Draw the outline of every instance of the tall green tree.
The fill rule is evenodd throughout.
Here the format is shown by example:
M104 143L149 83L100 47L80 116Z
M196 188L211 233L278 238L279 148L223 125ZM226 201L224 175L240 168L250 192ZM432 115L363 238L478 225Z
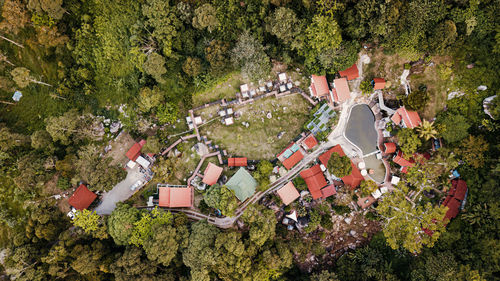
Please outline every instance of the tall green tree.
M165 59L162 55L155 52L149 55L144 63L143 68L145 72L153 77L157 82L162 83L166 80L162 77L167 71L165 67Z
M413 129L408 128L404 128L397 132L398 142L400 147L403 154L407 155L411 155L416 152L419 147L420 147L422 143L417 134Z
M140 89L138 100L137 98L137 103L140 111L146 113L157 107L164 101L164 97L160 89L156 86L152 87L154 88L145 87Z
M228 42L217 40L212 40L204 50L205 54L205 59L209 62L211 71L212 72L217 75L223 72L230 66L230 55L229 57L230 50L230 46Z
M140 214L139 210L129 205L122 203L118 203L116 209L112 212L107 221L108 231L110 235L113 239L117 245L129 245L134 229L134 223L140 219Z
M170 5L170 1L154 0L147 0L142 6L142 13L147 18L146 23L149 26L153 28L153 35L161 45L163 53L166 57L171 57L173 54L173 50L174 40L177 36L181 23L175 12L175 7Z
M6 31L7 33L11 33L16 34L30 22L29 15L27 11L25 2L18 0L4 0L2 8L2 20L0 23L0 30Z
M266 30L270 33L275 36L293 49L301 49L303 42L299 39L304 30L303 24L296 14L291 8L280 7L275 10L271 16L266 19Z
M191 232L187 249L183 253L183 261L186 266L190 268L191 274L191 278L194 280L199 280L206 281L210 280L209 274L212 266L216 265L217 255L214 247L216 238L220 232L215 226L209 224L205 221L200 221L195 223L191 227Z
M30 73L30 70L24 67L15 67L11 72L13 79L20 88L24 88L28 86L30 82L31 82L47 86L53 86L51 85L41 81L36 80Z
M197 8L194 12L194 16L192 20L192 25L196 28L202 30L206 28L209 32L214 31L219 24L219 22L217 18L216 11L215 7L208 3L206 3Z
M464 116L457 114L446 114L442 117L439 117L437 120L439 127L440 132L445 141L452 143L457 142L464 139L468 134L468 130L471 126Z
M225 186L221 186L216 184L210 187L209 187L204 196L204 200L208 206L216 209L220 210L222 214L229 217L234 215L236 210L238 206L238 201L233 191L229 189Z
M466 163L477 169L482 167L484 164L486 159L485 154L489 149L489 145L487 141L481 136L475 136L469 135L469 137L463 141L461 145L457 150L457 154L463 158Z
M239 36L231 55L232 61L235 67L241 67L242 74L247 78L256 81L262 78L266 78L268 75L271 69L270 59L266 53L263 45L247 30Z
M350 159L346 156L341 156L337 153L335 152L333 153L332 153L327 165L328 170L335 176L340 178L351 174L352 170L352 167Z
M425 186L417 187L418 191L415 196L409 197L408 194L410 190L403 182L395 188L393 192L388 193L378 205L376 209L378 214L382 217L384 226L383 232L390 247L396 249L402 247L413 253L420 253L424 246L432 247L444 230L445 226L444 217L448 208L440 205L435 206L430 203L420 203L419 200L422 195L422 191L429 189ZM432 236L427 234L424 230L433 232Z
M51 136L54 141L59 141L63 144L66 145L70 144L72 135L77 132L77 128L79 123L79 115L77 109L73 109L66 112L62 115L57 117L53 116L49 117L45 120L46 126L46 130Z
M43 12L47 13L50 17L58 20L61 19L66 11L63 7L62 9L63 0L29 0L28 5L29 9L34 11L39 14Z

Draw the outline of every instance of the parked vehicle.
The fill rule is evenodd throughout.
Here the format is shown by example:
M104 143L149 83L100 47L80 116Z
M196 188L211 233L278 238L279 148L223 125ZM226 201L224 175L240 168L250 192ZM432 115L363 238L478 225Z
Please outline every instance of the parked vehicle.
M136 183L131 186L130 190L134 191L135 190L143 184L143 181L142 180L138 180Z

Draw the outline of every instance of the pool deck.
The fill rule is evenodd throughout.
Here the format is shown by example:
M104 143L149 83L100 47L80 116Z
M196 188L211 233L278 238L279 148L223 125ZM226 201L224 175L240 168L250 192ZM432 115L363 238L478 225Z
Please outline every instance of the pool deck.
M334 129L328 138L330 143L334 145L340 144L349 158L357 165L363 161L363 151L345 137L345 132L352 108L357 105L362 104L367 104L371 108L375 118L374 128L377 130L378 136L378 145L379 151L383 141L382 130L377 129L377 125L381 118L381 114L378 112L373 112L373 107L376 103L370 104L366 103L366 99L361 96L362 100L357 102L352 98L342 105L342 109L337 126ZM386 159L382 158L381 160L385 168L385 175L383 183L376 181L370 176L365 177L391 189L392 189L392 185L390 183L390 165Z

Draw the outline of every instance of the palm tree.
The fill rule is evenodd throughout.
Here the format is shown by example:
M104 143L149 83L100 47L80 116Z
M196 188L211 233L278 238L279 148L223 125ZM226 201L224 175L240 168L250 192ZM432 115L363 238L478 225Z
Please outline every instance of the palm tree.
M433 127L434 122L430 122L426 120L423 120L423 121L420 126L419 126L416 128L419 134L419 137L428 140L432 138L435 138L438 133L434 126Z

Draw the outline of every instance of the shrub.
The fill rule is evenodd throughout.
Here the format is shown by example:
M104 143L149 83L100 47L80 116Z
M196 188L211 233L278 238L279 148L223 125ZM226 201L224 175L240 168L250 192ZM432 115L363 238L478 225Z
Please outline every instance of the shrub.
M333 229L333 223L331 219L331 215L330 214L326 214L321 217L321 221L320 224L324 229L331 230Z
M335 212L338 215L343 215L351 212L351 209L347 206L335 205L331 207Z
M70 182L66 177L60 176L58 179L57 183L56 185L58 189L62 190L66 190L70 188L71 187L71 183Z

